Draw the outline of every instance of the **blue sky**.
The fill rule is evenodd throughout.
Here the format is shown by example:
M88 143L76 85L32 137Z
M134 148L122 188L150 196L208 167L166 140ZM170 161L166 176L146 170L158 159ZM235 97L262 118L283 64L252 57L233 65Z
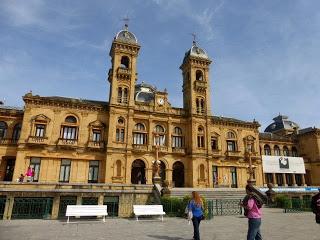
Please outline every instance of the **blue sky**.
M212 111L214 115L233 117L250 121L254 118L260 122L263 130L278 113L287 115L302 127L316 126L320 128L320 85L319 81L320 65L320 2L316 0L264 0L210 0L206 1L158 0L59 1L23 0L1 0L0 8L0 100L5 99L6 105L23 106L22 96L31 90L36 94L43 96L63 96L108 101L109 86L106 77L110 64L109 49L114 36L123 26L121 19L127 15L130 19L129 28L137 37L141 46L138 62L139 82L144 81L156 86L161 90L167 88L172 106L182 107L182 79L179 67L185 53L192 45L192 31L197 34L198 45L206 50L213 61L210 74Z

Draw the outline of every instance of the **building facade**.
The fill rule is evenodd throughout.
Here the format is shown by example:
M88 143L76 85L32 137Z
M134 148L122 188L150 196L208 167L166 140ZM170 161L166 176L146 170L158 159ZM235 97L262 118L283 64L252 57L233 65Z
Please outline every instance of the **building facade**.
M3 183L1 193L10 203L6 203L7 218L11 217L10 204L14 204L14 198L26 196L38 197L41 191L41 196L54 199L52 215L56 217L61 208L62 198L67 199L64 203L69 202L68 197L75 196L73 202L80 203L82 198L96 197L96 202L103 203L106 196L110 197L118 196L115 192L127 193L119 201L132 202L134 192L143 203L148 197L153 178L152 165L157 158L160 162L160 174L162 181L166 180L170 187L189 187L206 188L225 187L242 188L246 185L248 177L249 158L252 162L257 186L262 186L269 182L275 182L268 174L264 174L262 166L262 155L269 155L261 152L269 146L271 150L276 146L288 146L292 154L303 156L310 171L310 182L302 175L294 178L299 185L310 184L319 184L319 129L313 129L300 134L295 138L287 137L287 133L281 136L272 132L273 138L259 133L259 123L255 121L248 122L231 118L214 116L211 111L210 102L210 87L209 72L212 61L204 50L194 42L191 47L185 54L180 68L182 73L183 108L176 108L169 103L167 90L159 91L154 87L145 83L137 84L137 64L140 47L134 34L126 27L115 35L110 51L111 67L107 76L110 86L109 102L59 97L44 97L28 93L23 98L25 105L22 110L1 106L0 111L0 179ZM29 166L34 170L33 183L15 183L20 176L25 173ZM122 216L129 216L131 209L122 211ZM284 182L287 175L281 175ZM306 144L311 139L313 145ZM140 188L143 184L148 188ZM25 189L29 193L21 193ZM109 189L111 195L106 195Z

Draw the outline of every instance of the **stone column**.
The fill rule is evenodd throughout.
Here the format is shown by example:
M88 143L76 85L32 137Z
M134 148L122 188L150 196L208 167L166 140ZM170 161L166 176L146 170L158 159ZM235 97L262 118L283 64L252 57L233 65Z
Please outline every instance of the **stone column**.
M147 178L146 184L152 184L152 166L151 168L147 168L145 169L146 173L146 180Z
M52 208L51 219L56 219L58 218L59 210L60 196L55 196L53 199L53 204Z
M3 217L4 220L10 220L11 218L14 202L14 197L9 195L8 195L6 199L5 207Z
M272 173L273 180L273 184L274 186L278 186L277 182L276 175L275 173Z
M284 173L282 174L283 180L283 184L284 186L288 186L287 183L286 178L286 174Z
M297 186L296 179L296 174L292 174L293 184L293 186Z
M166 179L168 182L168 187L172 187L172 174L173 170L171 169L166 169Z

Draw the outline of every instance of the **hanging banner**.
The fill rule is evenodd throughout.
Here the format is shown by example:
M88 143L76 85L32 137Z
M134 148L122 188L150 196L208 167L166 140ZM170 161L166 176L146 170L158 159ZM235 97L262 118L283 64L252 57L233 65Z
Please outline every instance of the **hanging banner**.
M272 156L262 155L263 168L263 172L266 173L290 173L305 174L305 168L304 161L302 157L298 157L278 156Z

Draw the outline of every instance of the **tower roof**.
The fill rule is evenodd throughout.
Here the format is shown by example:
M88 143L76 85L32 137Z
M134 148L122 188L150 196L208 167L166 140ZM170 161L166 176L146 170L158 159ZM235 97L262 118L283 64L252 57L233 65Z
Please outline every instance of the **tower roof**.
M185 58L190 56L195 57L206 59L209 59L209 57L205 50L201 49L203 48L198 47L196 41L193 41L192 47L185 53Z
M129 25L125 24L124 29L118 32L115 37L115 40L123 42L137 44L138 42L137 38L136 37L132 32L128 31L128 26Z
M294 131L295 129L299 129L299 125L298 124L294 122L289 120L287 116L281 115L279 114L277 117L273 118L274 122L269 125L265 130L265 132L273 132L284 129L285 130Z

